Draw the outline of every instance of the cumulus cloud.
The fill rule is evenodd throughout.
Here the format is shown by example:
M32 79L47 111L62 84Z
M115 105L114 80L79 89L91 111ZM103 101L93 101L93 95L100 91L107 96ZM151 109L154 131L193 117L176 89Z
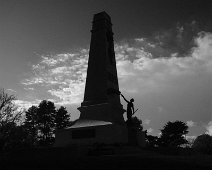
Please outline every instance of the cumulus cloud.
M88 56L88 49L82 49L72 53L68 53L46 56L41 56L41 60L39 63L32 66L33 75L29 78L22 81L22 84L26 86L28 90L33 89L45 88L46 92L54 98L56 104L66 104L81 103L84 89L86 73Z
M151 121L152 120L146 119L145 119L143 123L147 125L149 125Z
M16 91L12 89L5 89L8 91L16 93Z
M147 129L148 134L149 133L152 133L154 130L151 128Z
M185 138L186 136L186 140L191 141L195 140L197 136L192 136L186 135Z
M127 96L132 96L135 100L135 105L142 108L142 119L151 119L153 127L153 129L158 129L166 122L172 120L193 120L186 123L191 127L196 124L193 122L201 121L206 122L211 116L208 111L212 109L211 103L212 79L211 75L212 71L212 34L207 32L201 32L193 39L194 47L187 49L187 53L181 56L182 52L175 50L168 50L159 43L146 38L137 38L132 40L117 42L115 45L116 59L120 90ZM38 91L45 88L45 94L59 104L76 104L82 102L83 98L87 67L88 55L88 49L83 49L79 50L75 50L69 53L45 56L41 56L41 61L32 66L32 75L21 83L27 88L33 88ZM185 27L178 27L178 37L185 31Z
M118 54L118 59L117 64L120 86L122 91L128 96L134 96L135 101L139 102L139 107L143 106L143 110L144 118L148 116L154 122L156 121L157 126L153 127L154 129L158 128L158 123L161 122L160 126L170 120L187 120L191 119L194 121L187 121L188 125L194 127L197 129L195 122L205 122L212 117L211 116L208 111L212 110L211 104L212 100L211 96L212 86L211 87L212 81L211 73L212 67L211 63L212 61L212 34L207 32L200 32L197 36L193 38L194 45L191 49L187 49L187 54L180 57L180 53L170 53L168 58L166 52L163 57L158 57L154 55L155 49L159 49L161 56L163 52L156 44L154 49L140 47L139 43L147 44L148 42L144 39L135 39L137 45L134 45L134 51L140 51L139 54L134 52L133 59L129 60L130 54L122 52L126 50L122 50L129 47L131 45L122 45Z
M14 103L19 107L24 109L28 109L30 107L34 105L35 106L36 106L42 101L40 100L29 101L23 100L15 100Z
M210 121L206 127L206 131L207 129L206 133L212 136L212 121Z
M29 90L33 91L35 89L33 87L29 87L27 88L23 88L28 91Z
M196 123L191 120L189 121L186 122L186 123L188 127L192 127L196 126Z
M194 37L197 36L198 32L200 32L199 24L197 21L193 20L189 21L191 22L183 23L181 23L179 22L174 25L176 26L169 28L171 29L162 30L155 32L152 39L158 45L156 46L158 49L162 49L159 51L163 51L164 55L157 55L157 57L171 57L170 53L177 54L178 54L178 57L186 57L190 51L191 48L195 46ZM165 50L166 52L165 54L164 52Z

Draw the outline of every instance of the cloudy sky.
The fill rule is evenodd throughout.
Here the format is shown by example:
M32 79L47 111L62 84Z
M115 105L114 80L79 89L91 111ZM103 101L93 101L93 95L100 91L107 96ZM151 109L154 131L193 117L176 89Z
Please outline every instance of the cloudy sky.
M53 101L57 106L64 105L70 112L73 120L79 117L78 108L83 99L87 65L93 15L105 10L112 18L119 83L122 92L129 100L132 96L135 100L135 108L139 109L136 115L143 120L144 128L151 134L156 136L167 121L181 120L187 123L189 127L189 135L194 136L204 133L212 133L212 23L211 4L209 0L200 1L194 0L115 0L70 0L0 0L0 87L5 89L8 93L13 94L17 97L16 103L22 107L28 107L36 104L45 99ZM123 99L122 104L126 107Z

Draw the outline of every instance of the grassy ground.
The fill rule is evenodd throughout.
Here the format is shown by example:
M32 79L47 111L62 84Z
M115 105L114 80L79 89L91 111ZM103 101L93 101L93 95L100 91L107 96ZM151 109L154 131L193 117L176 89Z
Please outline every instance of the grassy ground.
M5 153L0 153L0 161L1 169L22 169L20 170L26 169L28 170L33 169L68 169L73 170L77 169L84 170L91 169L106 170L120 169L124 170L151 169L158 169L160 168L173 170L178 169L182 170L185 169L199 169L212 169L212 155L205 155L189 152L189 154L175 154L169 154L160 150L154 150L130 148L121 148L114 150L109 149L111 148L91 150L90 152L84 152L85 149L74 148L64 149L54 149L38 149L22 150Z

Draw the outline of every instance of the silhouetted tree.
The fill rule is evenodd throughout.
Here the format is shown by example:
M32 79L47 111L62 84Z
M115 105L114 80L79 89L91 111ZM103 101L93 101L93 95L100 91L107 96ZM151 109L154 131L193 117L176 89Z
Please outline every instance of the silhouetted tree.
M27 135L28 137L27 138L30 145L35 145L37 141L38 137L38 116L37 111L38 113L38 107L34 106L31 106L26 112L24 126L26 130L28 135Z
M5 127L0 129L1 140L0 141L0 147L3 151L4 150L18 149L27 147L27 140L26 142L27 137L27 133L22 125L17 125L13 122L9 122L4 126Z
M20 116L21 118L22 112L20 111L18 111L18 107L14 104L14 102L16 99L14 95L10 95L5 92L4 89L0 89L0 126L2 126L7 123L9 122L13 122L18 123L16 122L20 121Z
M39 104L37 111L37 118L38 130L38 134L40 137L41 138L40 143L43 145L48 145L52 144L54 138L55 120L55 106L53 102L44 100Z
M159 139L159 145L162 146L167 146L178 147L183 144L185 144L187 143L187 139L186 141L185 136L188 132L188 127L185 122L180 121L177 121L173 122L169 122L165 125L161 131L161 135Z
M192 146L193 149L194 147L194 149L203 153L211 154L212 152L212 136L211 136L207 134L203 134L199 136L195 139L195 140Z
M134 116L136 117L132 117L132 122L133 126L139 130L143 130L142 122L143 121L138 118L138 117Z
M5 149L11 147L11 145L10 144L16 141L16 142L20 141L21 138L17 138L17 140L13 140L16 134L17 133L14 133L17 129L18 128L17 123L19 123L21 119L22 111L19 111L18 108L14 103L15 99L15 97L14 95L10 95L5 92L4 89L0 89L0 149Z
M61 106L56 112L55 121L56 125L56 129L62 129L67 127L70 126L70 116L67 111L65 107Z
M156 136L148 135L146 137L147 142L147 146L150 147L157 147L158 145L158 139L160 139Z

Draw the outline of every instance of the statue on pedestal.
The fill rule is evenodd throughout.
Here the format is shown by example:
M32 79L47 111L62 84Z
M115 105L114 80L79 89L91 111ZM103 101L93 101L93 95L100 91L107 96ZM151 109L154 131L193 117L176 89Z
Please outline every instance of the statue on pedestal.
M127 117L128 121L131 121L132 120L132 116L135 112L134 107L134 103L133 105L134 99L133 98L129 100L131 101L128 101L120 92L120 94L127 103Z

